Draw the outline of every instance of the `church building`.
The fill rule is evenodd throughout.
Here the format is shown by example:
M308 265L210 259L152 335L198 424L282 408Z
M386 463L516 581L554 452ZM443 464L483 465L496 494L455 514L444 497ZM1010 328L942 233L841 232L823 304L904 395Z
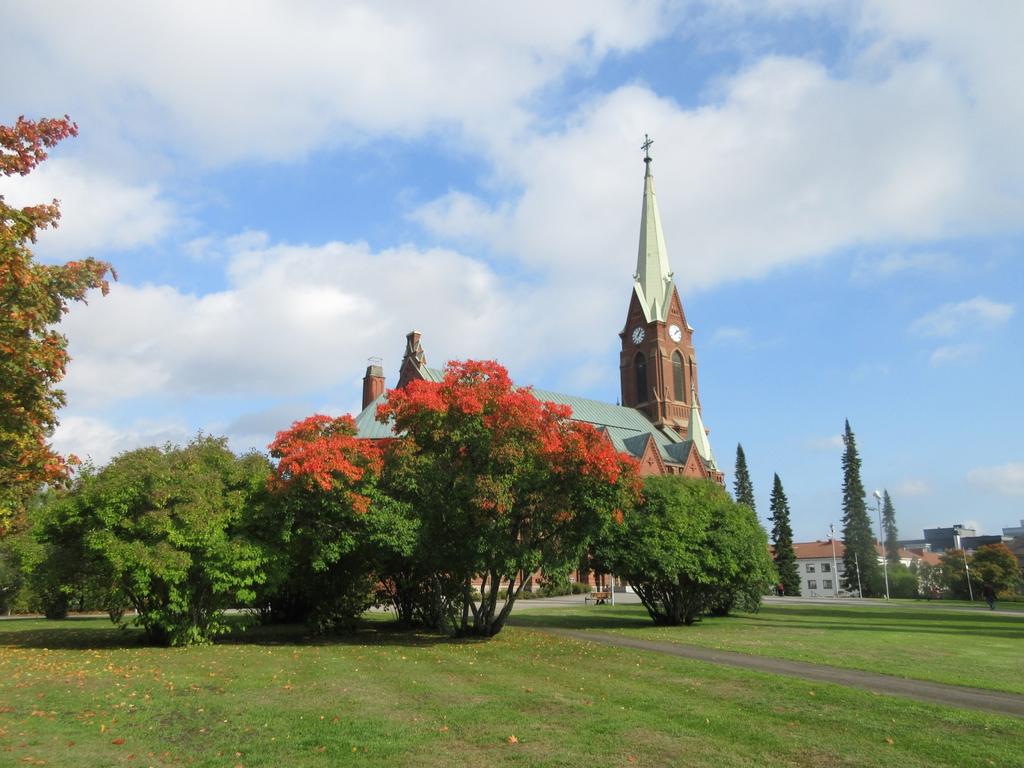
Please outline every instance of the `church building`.
M670 266L656 198L649 149L652 142L643 143L645 170L638 255L623 329L619 334L621 346L620 359L621 406L575 396L538 389L532 391L538 399L572 407L572 419L591 424L620 451L637 459L642 475L669 474L711 479L724 486L724 477L714 458L700 409L698 369L693 341L693 328L688 324ZM364 376L362 410L356 419L359 437L376 439L392 437L391 426L376 421L376 410L386 392L384 373L379 361L372 361ZM414 380L442 381L444 371L428 366L419 331L409 332L396 386L401 387Z

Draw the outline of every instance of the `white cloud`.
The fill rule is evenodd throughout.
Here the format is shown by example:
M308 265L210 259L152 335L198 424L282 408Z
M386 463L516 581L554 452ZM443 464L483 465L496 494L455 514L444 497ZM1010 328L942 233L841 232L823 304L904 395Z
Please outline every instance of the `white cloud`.
M975 358L982 348L976 344L965 343L965 344L944 345L937 348L932 351L929 356L929 364L934 367L965 362L969 361Z
M137 448L168 443L184 444L191 436L189 428L182 422L168 419L160 421L138 420L122 428L100 418L64 415L54 434L52 442L56 450L63 454L75 453L83 460L91 459L97 466L101 466L120 453Z
M853 279L863 282L887 279L909 273L951 274L956 268L957 260L950 253L927 251L919 252L893 252L877 258L862 257L856 260L852 272Z
M408 137L458 124L472 134L509 135L532 120L524 102L571 69L590 69L610 52L634 50L667 31L660 2L627 3L620 0L580 0L553 5L535 0L517 3L397 2L384 5L370 2L295 4L258 0L239 7L193 1L145 8L131 3L105 3L87 7L51 2L35 2L13 17L0 63L9 71L32 71L34 76L10 82L5 100L21 110L71 112L83 125L97 125L110 109L135 141L170 139L178 148L214 164L245 157L282 158L301 156L317 146L362 143L379 132Z
M654 169L669 250L683 292L735 278L754 277L859 244L934 238L1016 226L1024 212L1024 197L1015 181L1024 171L1024 163L989 167L984 158L1003 149L977 142L973 97L951 79L942 62L924 55L890 63L882 72L854 70L842 79L819 64L801 58L767 57L721 82L710 103L690 110L634 84L597 97L570 116L563 129L529 137L509 148L497 143L491 148L498 176L522 188L520 197L490 206L460 191L429 202L418 211L418 218L441 236L471 237L546 270L628 272L636 245L637 220L620 212L635 211L640 192L639 138L647 131L656 139Z
M971 299L957 303L947 303L915 320L910 327L911 332L922 336L933 337L946 337L953 336L965 331L988 330L1004 325L1015 314L1015 307L1011 304L996 302L982 296L977 296Z
M752 277L852 246L1015 229L1024 214L1024 152L1011 126L1024 122L1020 57L1014 36L1022 11L1008 4L984 13L935 4L910 4L909 12L871 1L832 11L816 2L756 4L728 2L696 9L679 29L692 35L692 23L713 23L721 38L742 38L748 15L793 17L827 14L850 31L848 57L834 70L809 59L768 55L708 86L701 106L688 110L638 84L597 95L566 117L542 98L569 73L590 72L608 55L636 51L674 30L687 7L606 2L466 6L454 3L322 6L251 3L241 15L233 7L181 4L166 10L117 5L83 8L36 3L19 16L0 61L34 73L30 82L13 81L0 103L37 112L69 111L102 134L131 133L131 141L219 164L242 158L290 158L321 147L350 146L386 137L453 136L493 163L485 186L522 189L522 195L489 205L466 190L454 190L419 207L412 215L441 237L482 241L535 269L630 275L637 223L621 212L635 210L639 187L636 145L645 131L653 134L661 204L682 293L729 279ZM925 267L923 256L879 263L882 273Z
M505 206L494 210L472 195L455 191L429 202L413 211L411 217L433 232L455 239L497 241L504 235L509 212Z
M124 181L66 158L51 158L26 177L0 177L0 192L8 203L19 207L49 202L55 198L60 201L62 214L58 228L42 232L34 249L43 258L68 258L79 255L91 255L108 250L120 250L154 243L170 229L177 217L174 207L162 197L160 189L154 184L139 185Z
M925 496L931 493L932 489L926 480L918 478L906 478L893 487L892 492L892 496L896 499L903 497L918 497Z
M138 397L159 395L178 400L198 395L261 393L270 396L288 396L313 390L356 387L367 357L383 355L388 375L395 377L407 330L421 329L430 364L441 366L448 358L495 357L521 373L534 362L555 355L568 344L550 341L560 335L576 336L580 323L568 322L570 314L579 317L590 296L559 297L553 288L537 288L499 277L482 263L451 250L419 250L409 245L373 253L366 245L334 242L319 246L272 245L258 232L208 245L226 254L227 289L203 295L188 294L170 286L115 284L107 297L73 308L61 327L70 340L72 360L65 383L72 407L104 405ZM615 330L604 329L598 334L579 339L581 350L603 347ZM622 301L629 284L620 284L617 293Z
M1015 497L1024 497L1024 462L1009 462L1002 465L978 468L970 470L967 475L968 482L981 490L999 495Z

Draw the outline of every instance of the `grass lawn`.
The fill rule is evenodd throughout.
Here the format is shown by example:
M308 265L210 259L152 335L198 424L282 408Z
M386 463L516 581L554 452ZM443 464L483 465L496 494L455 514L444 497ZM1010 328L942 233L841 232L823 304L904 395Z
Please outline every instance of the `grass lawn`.
M857 766L1020 765L1024 755L1024 720L937 706L641 652L595 646L511 627L489 642L449 641L430 636L393 632L379 622L349 636L328 641L312 641L295 628L258 629L239 639L187 650L140 647L135 631L118 632L100 618L59 621L0 621L0 765L107 766L445 766Z
M764 605L757 614L741 614L734 617L705 619L689 627L655 627L641 605L597 606L550 609L515 613L514 620L519 626L543 625L626 634L632 636L857 669L917 679L1019 693L1024 693L1024 616L998 616L985 611L959 612L926 605L920 607L898 606L865 607L850 605L770 605Z

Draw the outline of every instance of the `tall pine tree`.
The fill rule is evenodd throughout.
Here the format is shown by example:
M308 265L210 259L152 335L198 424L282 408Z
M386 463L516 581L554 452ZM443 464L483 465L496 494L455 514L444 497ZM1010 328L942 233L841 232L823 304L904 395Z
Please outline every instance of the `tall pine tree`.
M883 491L882 511L882 523L886 561L890 567L900 564L897 527L895 519L895 511L889 494L887 490Z
M734 495L736 501L749 507L752 511L756 512L753 488L748 469L742 445L738 443L737 448L734 482Z
M865 501L865 490L860 476L861 462L856 446L854 434L847 419L843 438L845 447L842 461L843 473L843 524L842 537L845 547L843 558L844 567L843 586L849 592L857 593L858 585L858 572L862 596L874 596L882 580L875 545L875 541Z
M797 596L801 594L798 567L794 548L788 501L778 474L775 474L771 496L771 513L769 518L772 523L771 539L774 547L774 560L785 595Z

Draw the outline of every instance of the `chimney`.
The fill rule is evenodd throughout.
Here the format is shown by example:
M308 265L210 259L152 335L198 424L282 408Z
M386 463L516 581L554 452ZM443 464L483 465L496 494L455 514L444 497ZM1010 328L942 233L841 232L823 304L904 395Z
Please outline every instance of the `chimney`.
M368 365L363 381L362 409L364 409L385 391L385 381L381 358L369 358L370 365Z

